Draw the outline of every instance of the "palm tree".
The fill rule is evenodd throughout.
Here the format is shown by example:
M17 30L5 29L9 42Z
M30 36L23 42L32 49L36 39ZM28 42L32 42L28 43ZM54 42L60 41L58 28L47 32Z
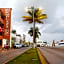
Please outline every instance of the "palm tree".
M39 30L37 26L35 29L35 44L36 42L36 38L39 38L39 34L41 37L41 32L40 34ZM28 32L28 33L32 38L33 34L33 28L32 26Z
M34 34L35 36L35 22L42 23L43 23L42 20L42 19L46 19L47 17L47 15L46 14L42 14L42 10L41 10L38 8L30 7L32 8L32 12L31 10L29 10L26 12L30 15L28 16L22 16L24 22L25 21L29 21L29 23L33 23L32 22L34 23L33 26L33 32L34 36L33 34L33 40L34 38L33 42L34 44L35 43L35 38ZM35 48L35 44L34 45Z
M34 21L40 23L44 23L40 20L45 19L47 18L47 15L46 14L42 14L42 10L38 10L40 9L38 8L34 10ZM32 23L33 21L33 12L29 10L26 12L30 15L28 16L22 16L24 22L25 21L29 21L29 23Z
M11 37L11 43L12 41L11 45L13 48L13 46L16 41L16 30L14 29L10 32L14 35Z
M16 34L16 30L12 30L12 33L15 34Z

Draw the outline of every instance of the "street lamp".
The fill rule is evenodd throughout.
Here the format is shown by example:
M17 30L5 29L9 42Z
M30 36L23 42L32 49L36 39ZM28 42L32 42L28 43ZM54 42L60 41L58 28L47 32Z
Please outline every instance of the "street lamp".
M29 9L31 9L32 10L33 18L32 17L33 21L33 41L34 49L36 45L35 42L35 25L34 16L34 12L36 8L35 9L33 5L31 8L25 8L27 13L28 11L29 13ZM42 8L37 8L40 10L42 10Z

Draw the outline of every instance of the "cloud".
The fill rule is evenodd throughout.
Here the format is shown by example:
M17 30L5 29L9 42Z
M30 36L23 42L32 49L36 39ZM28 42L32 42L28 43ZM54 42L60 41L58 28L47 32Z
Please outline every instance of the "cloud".
M59 25L55 24L48 24L47 26L47 23L44 27L43 25L41 31L44 33L64 33L63 28L64 28L64 24L59 24L61 25L57 24Z
M36 26L38 26L42 35L40 38L40 39L44 40L51 40L55 39L59 40L64 38L64 34L63 36L64 30L63 31L64 27L64 0L60 1L61 0L22 0L24 1L20 0L19 1L17 0L0 0L0 8L7 8L11 7L12 9L12 20L11 18L12 22L12 26L11 24L12 28L12 29L16 29L17 31L17 33L23 34L23 33L27 35L28 36L26 36L28 40L30 37L27 33L31 26L32 28L33 24L28 24L28 22L23 22L21 17L25 15L28 15L25 10L25 7L29 7L34 6L36 8L40 7L44 8L44 12L42 13L46 13L48 18L44 20L41 20L45 23L44 24L40 24L36 23ZM43 36L43 39L42 38Z
M39 39L44 41L48 41L47 42L52 44L52 41L55 40L55 42L62 40L64 40L64 34L62 33L43 33L43 34Z

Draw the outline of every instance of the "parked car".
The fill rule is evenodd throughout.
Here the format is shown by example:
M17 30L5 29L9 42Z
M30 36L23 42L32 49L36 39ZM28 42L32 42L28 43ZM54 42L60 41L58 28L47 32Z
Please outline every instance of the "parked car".
M46 46L45 43L43 43L39 46L43 47Z
M22 47L26 47L26 44L24 43L23 42Z
M37 43L37 47L43 47L47 45L47 42L38 41Z
M10 45L6 45L5 43L4 47L5 49L9 49L10 47Z
M54 45L57 47L63 47L64 46L64 42L60 42Z
M44 46L42 47L47 46L47 42L46 41L42 43L41 46Z
M37 43L37 47L39 47L44 43L42 41L38 41Z
M23 46L19 43L15 43L17 44L14 44L14 48L21 48Z

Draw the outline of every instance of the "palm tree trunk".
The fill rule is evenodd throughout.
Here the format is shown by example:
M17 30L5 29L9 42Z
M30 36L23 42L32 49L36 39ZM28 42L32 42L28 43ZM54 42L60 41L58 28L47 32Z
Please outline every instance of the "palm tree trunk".
M34 15L34 6L32 10L33 14L33 48L37 47L36 46L35 41L35 26Z

